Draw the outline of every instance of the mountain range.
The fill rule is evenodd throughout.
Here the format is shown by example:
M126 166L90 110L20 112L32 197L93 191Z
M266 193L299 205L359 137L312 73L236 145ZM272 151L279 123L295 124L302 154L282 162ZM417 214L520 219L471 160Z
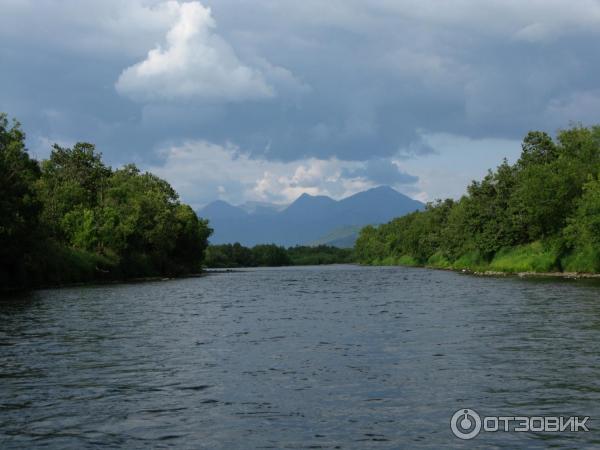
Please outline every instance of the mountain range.
M414 211L423 209L424 204L398 192L389 186L380 186L353 195L338 201L326 196L314 196L304 193L288 206L275 205L261 202L249 202L239 206L235 206L221 200L214 201L198 211L198 215L209 220L214 232L209 241L214 244L239 242L243 245L248 246L265 243L273 243L284 246L325 244L351 248L361 227L370 224L379 224Z

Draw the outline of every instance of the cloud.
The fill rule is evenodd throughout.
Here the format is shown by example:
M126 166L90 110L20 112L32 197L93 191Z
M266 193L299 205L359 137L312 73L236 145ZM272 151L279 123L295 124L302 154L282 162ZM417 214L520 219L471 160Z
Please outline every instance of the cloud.
M564 128L568 126L570 122L578 122L587 125L595 125L600 115L600 89L585 91L576 91L561 97L551 99L548 103L545 113L546 120L551 124L557 128Z
M461 29L471 34L476 33L486 36L497 35L535 42L557 39L564 35L573 34L583 31L595 31L600 23L600 3L596 0L580 0L573 2L562 0L488 0L484 2L476 0L451 0L433 3L420 0L376 0L366 3L360 0L330 0L326 7L321 7L316 15L313 10L323 4L318 0L307 0L290 5L272 0L266 3L279 3L279 7L271 6L281 14L287 14L291 20L304 23L332 26L342 29L354 30L358 28L371 30L375 30L384 23L418 24L419 27L434 27L443 33L455 29ZM290 9L295 10L290 15Z
M517 143L530 128L553 132L575 120L587 124L598 121L600 110L600 56L596 50L600 29L600 0L453 0L433 2L418 0L305 0L293 3L276 0L202 0L194 2L155 0L0 0L0 62L0 109L20 119L28 132L30 148L43 155L47 139L94 142L111 165L132 161L141 166L166 170L179 159L160 159L157 148L183 148L190 142L230 143L248 157L248 178L243 167L225 154L217 162L226 168L213 170L226 180L219 194L209 172L189 186L190 198L214 196L287 198L303 189L335 195L384 178L382 172L395 177L394 166L420 179L415 184L399 185L426 198L461 195L468 180L479 177L504 157L499 143ZM335 177L342 170L356 170L357 178ZM335 182L308 181L317 172ZM454 136L442 145L431 136ZM236 176L228 177L229 165Z
M430 133L422 132L421 137L424 144L434 151L420 158L402 159L403 169L418 176L418 181L413 185L405 188L413 197L425 202L437 199L452 198L457 199L466 193L466 188L472 181L482 179L488 170L497 167L505 157L512 163L516 162L521 152L521 142L517 140L492 138L485 138L475 139L465 136L447 133Z
M418 177L414 176L402 171L395 162L385 159L380 158L366 161L363 167L347 171L344 173L350 177L359 177L367 179L377 184L388 185L398 185L413 184L418 181Z
M25 46L31 44L36 47L42 46L52 50L65 50L82 55L93 54L94 58L99 58L106 62L124 55L129 58L143 55L147 50L148 42L157 42L177 18L179 11L177 2L171 1L137 0L129 0L125 2L121 0L60 0L3 0L0 18L0 35L7 39L17 38L20 45Z
M183 3L169 2L170 8L178 11L178 19L166 35L166 48L157 47L149 51L146 59L124 70L116 83L117 92L139 101L206 100L240 101L270 98L274 96L274 89L267 84L261 72L245 65L240 61L230 45L212 31L216 26L210 10L198 2Z
M170 181L183 198L197 208L217 198L236 203L244 201L267 201L279 203L290 203L303 193L315 195L328 195L334 198L341 198L379 184L406 185L415 183L418 179L400 170L396 163L380 160L372 162L350 161L342 161L335 158L325 159L311 158L287 162L253 158L232 144L219 145L205 141L189 141L182 145L169 147L161 151L163 164L145 167L150 171ZM390 175L392 165L396 172Z

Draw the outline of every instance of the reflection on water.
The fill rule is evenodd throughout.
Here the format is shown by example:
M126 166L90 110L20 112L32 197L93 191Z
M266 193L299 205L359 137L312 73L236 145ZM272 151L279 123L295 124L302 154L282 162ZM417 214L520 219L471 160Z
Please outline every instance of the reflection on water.
M165 447L242 449L257 448L508 448L580 448L600 445L599 422L590 421L591 433L563 434L486 433L467 443L453 437L448 423L453 412L464 406L487 415L600 415L600 286L591 283L482 278L423 269L336 266L320 268L255 269L166 282L47 290L0 300L0 448L94 448L100 446L134 448Z

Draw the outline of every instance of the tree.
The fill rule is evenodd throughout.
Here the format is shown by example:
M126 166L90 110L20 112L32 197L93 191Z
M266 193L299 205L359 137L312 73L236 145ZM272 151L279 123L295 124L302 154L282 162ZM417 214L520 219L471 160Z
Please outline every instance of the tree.
M77 143L70 149L54 145L49 158L40 164L30 158L25 147L25 136L16 121L9 125L6 115L0 114L0 282L4 285L33 285L104 279L121 279L135 276L168 275L199 271L211 230L207 221L199 219L189 205L181 204L177 194L169 183L150 173L142 173L132 164L115 171L105 165L92 143Z
M178 267L178 271L200 271L206 248L207 248L208 238L212 232L207 220L200 220L190 206L179 204L175 210L175 219L176 223L174 231L175 244L172 253L172 257Z
M18 122L14 121L10 124L5 114L0 114L0 283L4 286L14 284L20 284L26 281L27 265L32 252L39 238L39 222L40 204L35 194L34 184L41 174L37 162L29 157L25 144L25 136Z
M557 146L552 139L547 133L538 131L530 131L524 139L522 145L522 153L517 165L521 167L526 167L532 165L546 164L556 160L559 154Z
M552 267L565 250L563 244L566 239L575 258L571 266L600 269L600 264L596 264L596 253L600 254L600 239L594 237L600 230L595 222L600 214L596 204L596 194L600 187L593 180L597 180L600 172L600 127L589 128L575 126L559 132L556 141L544 132L532 131L523 140L521 157L513 166L505 160L494 171L490 170L482 180L472 182L467 188L467 194L457 202L448 201L429 204L425 210L401 217L379 226L363 228L356 243L356 254L360 262L396 261L405 257L422 264L428 263L433 258L446 264L461 261L460 265L485 265L501 252L529 245L530 254L537 252L543 260L535 267ZM528 250L521 249L526 258Z
M279 266L286 266L292 264L284 248L273 244L265 244L263 245L255 245L252 249L253 258L257 265L262 266L276 267Z
M382 234L378 229L371 225L367 225L361 229L358 237L355 243L355 254L358 261L364 263L370 263L387 256L388 252L382 240Z
M569 220L568 226L564 229L564 235L572 254L567 259L567 269L573 271L592 272L596 272L600 271L600 181L594 177L590 177L584 187L582 196L577 203L577 209L575 214Z
M38 190L39 196L44 205L42 218L45 225L52 235L59 240L74 240L73 234L78 232L72 228L77 224L81 224L84 220L83 216L98 205L111 173L110 169L105 166L101 158L101 153L97 153L93 144L79 142L71 148L64 148L55 144L49 159L42 162L42 175L38 183Z

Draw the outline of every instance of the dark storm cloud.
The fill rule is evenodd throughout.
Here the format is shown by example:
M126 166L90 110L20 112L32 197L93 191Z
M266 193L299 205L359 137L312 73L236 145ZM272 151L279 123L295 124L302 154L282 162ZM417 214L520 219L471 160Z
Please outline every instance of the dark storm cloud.
M366 178L376 184L381 185L396 185L413 184L418 181L418 177L411 175L400 170L396 164L386 159L374 159L366 162L364 167L346 170L344 172L344 176L351 178L358 177Z
M365 172L371 179L393 177L390 159L419 157L434 151L421 143L423 134L444 133L476 139L493 138L518 139L532 127L553 131L571 121L594 122L600 115L600 58L596 49L600 33L600 2L593 0L570 1L462 0L435 3L414 0L340 1L204 1L196 7L198 36L186 37L175 30L177 22L192 15L181 13L184 3L140 0L36 1L0 0L0 61L0 109L18 117L29 132L30 146L41 153L49 141L94 141L113 164L132 160L142 164L160 164L158 149L197 139L222 145L234 144L252 157L275 161L292 161L309 158L367 161ZM154 79L139 71L152 64L166 69ZM207 48L215 58L207 65L199 56ZM147 54L155 48L154 60ZM179 64L186 70L171 70ZM184 53L186 60L174 60Z

